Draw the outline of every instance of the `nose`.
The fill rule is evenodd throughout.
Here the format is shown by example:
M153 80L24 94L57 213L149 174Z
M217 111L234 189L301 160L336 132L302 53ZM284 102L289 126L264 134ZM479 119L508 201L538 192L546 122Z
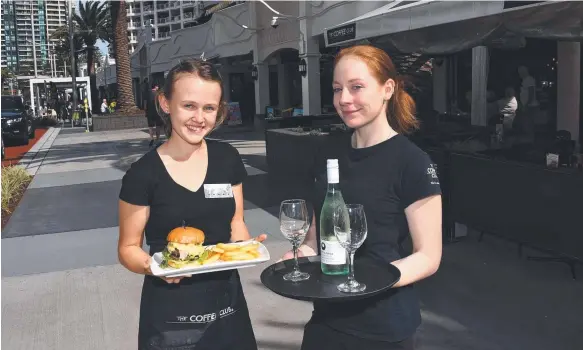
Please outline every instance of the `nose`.
M192 120L193 118L198 124L198 122L202 122L204 118L203 117L203 113L202 108L196 108L193 112Z
M344 88L338 93L338 101L340 105L344 105L349 104L352 102L352 97L348 89Z

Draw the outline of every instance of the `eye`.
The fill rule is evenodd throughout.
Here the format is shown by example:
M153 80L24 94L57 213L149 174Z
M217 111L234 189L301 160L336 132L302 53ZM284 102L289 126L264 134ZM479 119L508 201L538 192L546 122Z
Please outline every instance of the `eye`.
M184 107L188 109L189 109L193 108L193 104L185 104Z
M334 89L333 87L333 92L336 93L338 93L342 91L342 88L335 87Z
M215 109L215 107L211 106L206 106L204 109L207 111L214 111Z
M356 85L352 86L352 89L355 90L359 90L363 88L363 86L359 85Z

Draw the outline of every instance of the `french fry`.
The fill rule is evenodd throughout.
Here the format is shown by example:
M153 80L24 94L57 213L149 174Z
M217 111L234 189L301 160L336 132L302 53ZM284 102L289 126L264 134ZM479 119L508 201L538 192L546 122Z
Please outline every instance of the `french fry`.
M236 245L232 245L221 243L220 243L216 245L216 247L225 251L233 251L238 249L239 247Z
M201 263L204 265L214 262L218 261L221 257L221 255L219 254L214 254Z
M248 252L255 251L259 248L259 244L252 243L252 244L245 245L240 247L240 250L244 252Z
M212 250L210 251L221 254L225 252L225 250L217 247L216 246L210 249Z

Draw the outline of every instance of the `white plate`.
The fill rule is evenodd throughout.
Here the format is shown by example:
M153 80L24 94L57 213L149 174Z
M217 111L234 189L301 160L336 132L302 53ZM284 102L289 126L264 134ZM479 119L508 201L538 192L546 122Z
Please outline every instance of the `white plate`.
M161 277L176 277L186 275L207 273L226 270L250 267L270 260L270 255L268 250L262 243L258 243L259 245L258 252L260 253L260 257L252 260L238 261L218 261L204 265L184 267L179 269L169 268L164 269L160 267L160 264L163 260L163 256L161 252L155 253L150 266L153 275ZM248 242L243 242L239 243L230 243L232 244L245 245L250 243Z

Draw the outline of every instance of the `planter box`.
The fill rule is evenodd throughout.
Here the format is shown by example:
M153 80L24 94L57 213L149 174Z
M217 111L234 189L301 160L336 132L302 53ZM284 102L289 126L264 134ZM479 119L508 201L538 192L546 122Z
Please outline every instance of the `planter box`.
M104 115L93 115L93 131L119 130L124 129L139 129L148 127L147 123L147 119L144 114L129 116L114 114L108 114Z

